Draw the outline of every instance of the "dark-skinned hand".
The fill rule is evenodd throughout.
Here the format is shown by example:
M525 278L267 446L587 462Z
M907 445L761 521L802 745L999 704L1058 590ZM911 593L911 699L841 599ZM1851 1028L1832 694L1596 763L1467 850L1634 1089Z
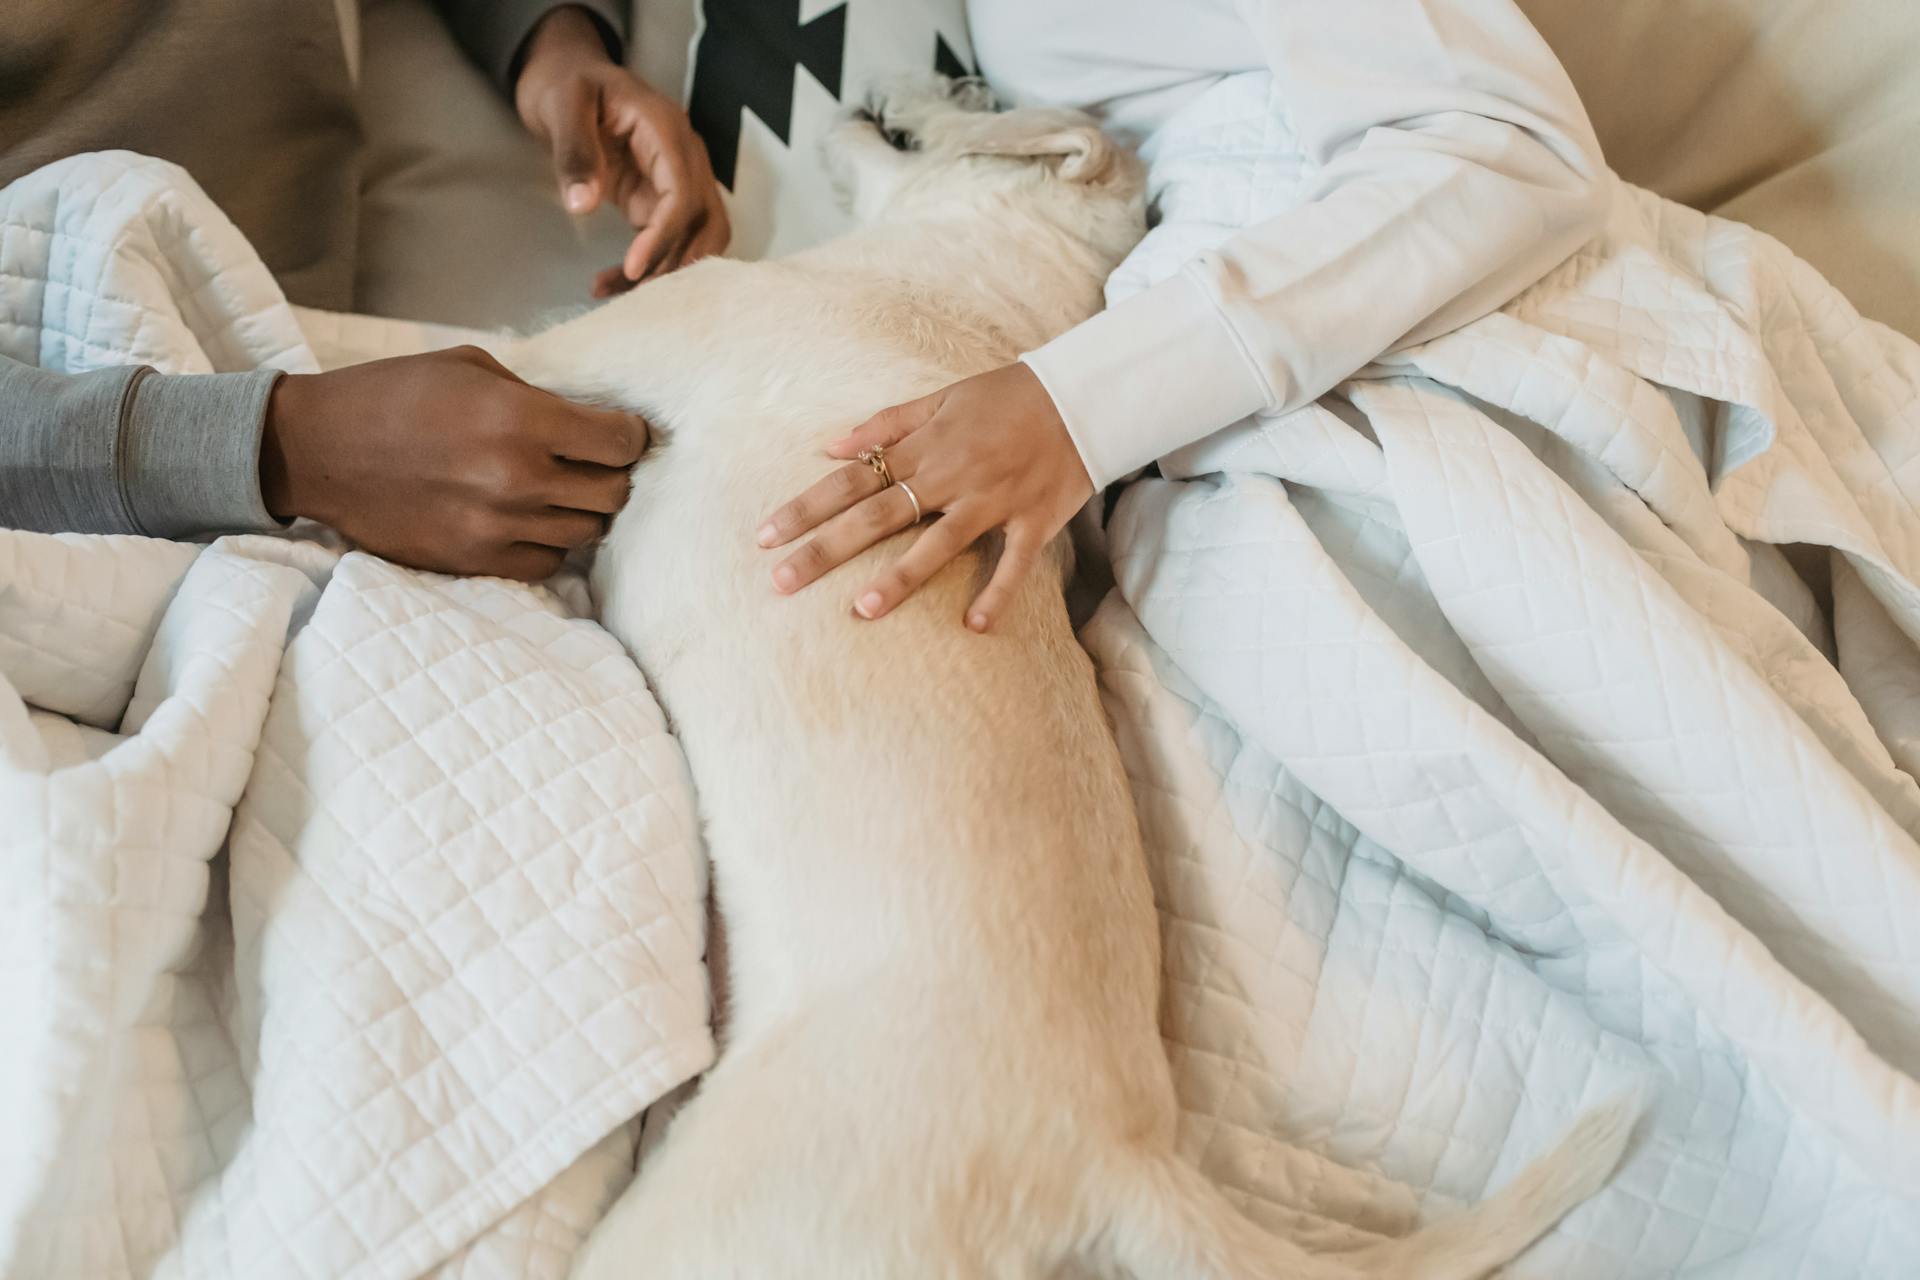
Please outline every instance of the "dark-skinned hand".
M594 280L596 298L621 292L636 283L725 250L731 236L727 212L704 145L682 108L610 59L593 18L579 6L562 6L549 13L530 35L514 90L515 107L526 127L549 146L564 206L580 216L609 203L637 230L622 263L603 269Z
M306 517L331 525L364 549L408 566L458 574L484 574L532 581L551 576L569 550L598 539L629 494L628 470L648 446L648 425L637 416L582 406L527 384L477 348L465 347L280 378L270 394L261 442L260 477L265 506L278 518Z

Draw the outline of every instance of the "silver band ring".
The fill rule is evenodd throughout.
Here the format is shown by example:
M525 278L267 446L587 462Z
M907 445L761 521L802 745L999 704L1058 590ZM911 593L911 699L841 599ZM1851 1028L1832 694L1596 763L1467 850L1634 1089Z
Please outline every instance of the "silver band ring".
M912 506L913 514L912 523L916 525L921 522L923 515L922 509L916 495L906 481L896 480L893 485L905 494Z

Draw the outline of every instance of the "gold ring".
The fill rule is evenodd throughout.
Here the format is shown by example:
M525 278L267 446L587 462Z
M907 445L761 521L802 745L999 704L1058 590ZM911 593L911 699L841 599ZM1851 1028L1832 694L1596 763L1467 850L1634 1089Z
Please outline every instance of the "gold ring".
M867 464L880 477L884 486L891 487L895 482L885 457L885 447L878 445L869 450L862 450L857 455L858 460Z

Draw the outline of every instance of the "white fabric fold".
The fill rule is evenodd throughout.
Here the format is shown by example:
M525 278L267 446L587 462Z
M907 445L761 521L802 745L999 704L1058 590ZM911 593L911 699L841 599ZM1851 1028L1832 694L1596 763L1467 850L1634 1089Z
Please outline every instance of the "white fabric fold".
M1920 796L1910 769L1920 638L1920 346L1866 320L1777 241L1615 184L1606 236L1495 314L1380 363L1315 407L1240 423L1162 462L1166 477L1127 489L1108 528L1118 591L1085 630L1127 758L1157 876L1167 940L1169 1026L1190 1154L1262 1220L1309 1237L1396 1231L1483 1194L1587 1101L1629 1081L1649 1088L1652 1116L1619 1174L1508 1273L1565 1280L1648 1275L1904 1277L1920 1254ZM1239 154L1208 160L1238 117L1221 116L1155 139L1192 222L1168 224L1115 278L1122 294L1179 271L1183 246L1259 209L1262 175ZM1787 567L1784 543L1819 547L1832 568L1832 608ZM1221 94L1217 109L1258 109L1256 95Z
M256 1277L564 1277L575 1247L630 1175L635 1115L711 1061L703 947L704 868L686 765L641 674L614 639L583 614L584 592L421 574L316 542L257 535L193 544L0 531L0 1005L0 1275L41 1280ZM234 227L171 165L113 154L65 161L0 191L0 328L11 346L76 371L134 357L168 371L318 363L296 316ZM340 322L315 328L362 354L397 354L428 332Z

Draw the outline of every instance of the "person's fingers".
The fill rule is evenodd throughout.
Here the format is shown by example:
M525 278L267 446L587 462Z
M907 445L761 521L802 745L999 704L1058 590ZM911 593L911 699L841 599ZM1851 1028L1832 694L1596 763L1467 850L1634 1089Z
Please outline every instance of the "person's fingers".
M890 487L826 521L815 536L779 564L772 573L775 589L789 594L805 586L889 536L914 524L913 504L895 487Z
M694 215L681 236L669 249L655 271L654 275L664 275L676 271L694 261L693 247L705 227L708 217L707 207L702 203L695 208Z
M724 213L715 201L702 202L695 218L688 231L687 240L681 247L674 270L691 265L702 258L722 252L731 233L716 235L716 216L724 223Z
M697 180L700 188L705 194L705 222L696 238L695 250L689 255L689 261L724 253L731 242L731 230L730 216L722 189L714 175L703 143L696 135L692 140L698 163Z
M724 211L710 206L707 216L695 234L683 259L683 265L688 265L706 258L722 254L730 241L730 227L725 218Z
M716 199L703 208L689 234L690 238L680 252L662 265L671 271L723 253L731 242L731 227L722 203ZM628 276L625 261L595 273L590 295L596 299L606 299L629 291L642 281ZM636 225L645 222L659 202L649 199L647 217L634 217ZM625 204L630 211L642 197L636 197ZM663 269L652 274L666 274Z
M682 247L692 220L699 213L704 199L686 154L666 133L665 126L650 117L637 120L628 136L630 156L645 184L659 198L642 224L622 263L629 279L640 280L653 273L671 252Z
M862 452L878 447L891 447L923 425L936 412L946 393L942 392L881 410L844 437L829 443L826 451L831 458L851 458Z
M853 610L863 618L876 619L884 616L907 598L942 568L964 552L985 531L961 509L944 515L925 530L905 553L862 590L855 601Z
M580 81L563 96L549 114L546 123L556 177L566 209L576 215L590 213L607 193L607 165L603 147L598 90L591 82Z
M630 244L623 261L623 271L630 280L641 281L653 275L682 240L688 225L699 207L683 188L666 191L648 219Z
M623 265L615 264L596 273L592 287L591 296L596 299L605 299L627 292L636 286L637 282L626 277Z
M529 582L543 581L558 571L565 559L565 551L549 545L517 542L505 546L487 556L472 571L477 573Z
M563 401L572 412L565 415L556 423L548 444L556 457L608 467L628 467L638 460L647 448L650 436L647 422L640 415L602 409Z
M966 624L973 631L983 633L990 630L1003 614L1019 584L1032 568L1045 545L1046 539L1035 534L1026 524L1008 526L999 560L987 585L976 598L967 615Z
M775 510L757 532L757 543L763 547L772 547L784 544L881 491L883 483L874 470L862 462L836 469L807 489L798 497Z
M724 251L731 235L730 225L719 185L714 178L704 146L698 135L687 133L683 141L690 190L698 194L695 211L682 240L661 273L678 270L701 259Z
M611 516L624 507L631 491L631 476L626 469L561 459L559 463L559 472L548 494L550 505Z
M631 227L640 228L650 223L664 198L664 193L653 186L648 176L638 170L629 153L614 167L614 192L612 198Z
M593 512L555 507L549 507L516 519L513 529L517 545L527 544L567 550L595 541L605 533L608 522L607 516Z
M663 242L659 251L645 269L638 283L645 283L672 273L680 267L687 242L686 236L691 234L690 228L680 236Z

